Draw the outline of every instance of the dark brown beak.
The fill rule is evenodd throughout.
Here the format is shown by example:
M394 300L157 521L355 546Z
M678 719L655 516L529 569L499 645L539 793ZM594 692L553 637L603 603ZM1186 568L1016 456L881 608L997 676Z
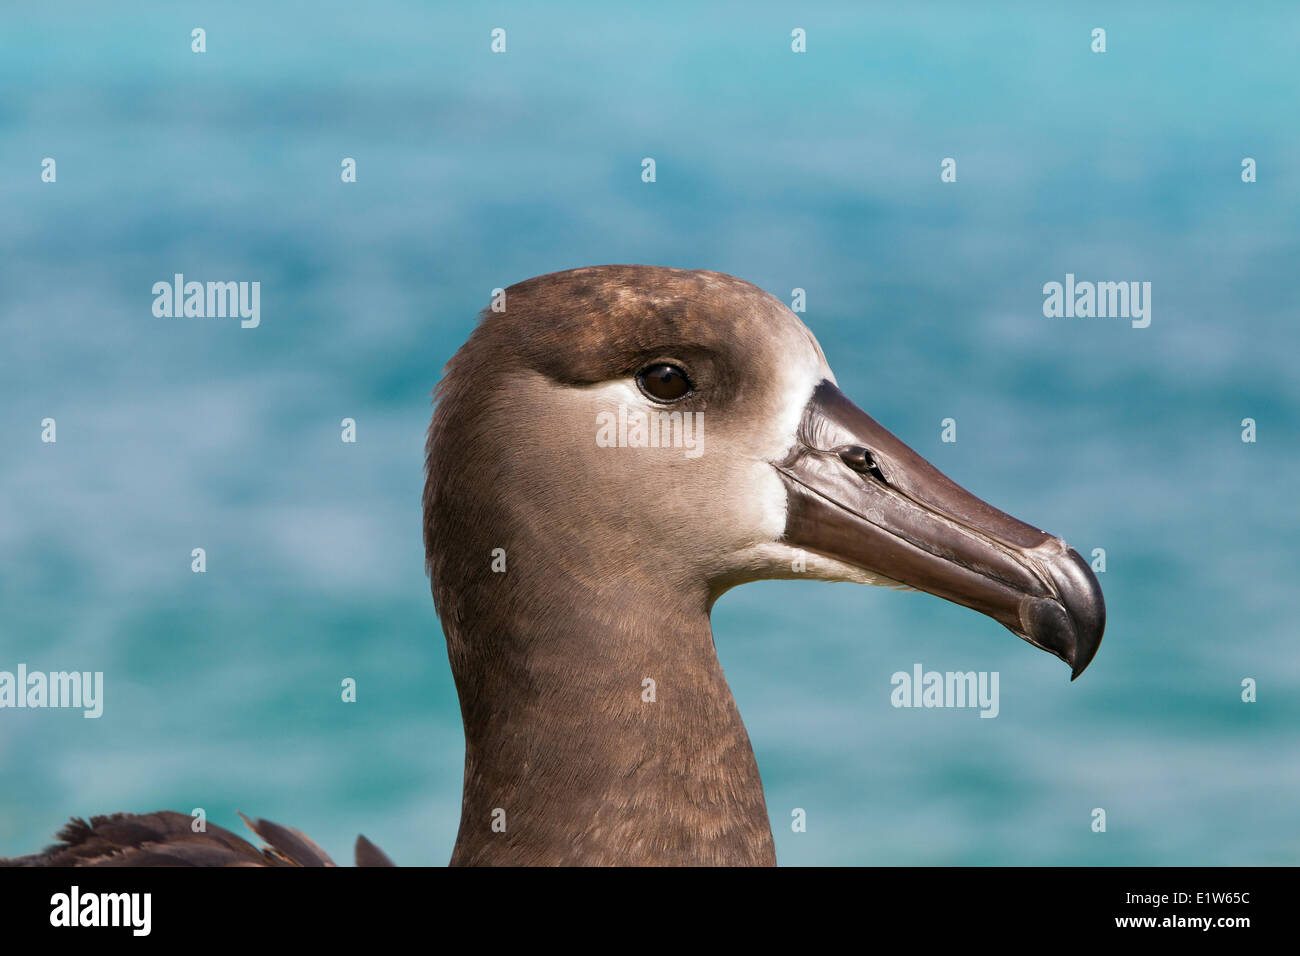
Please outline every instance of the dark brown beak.
M1073 680L1087 667L1097 652L1105 626L1105 608L1100 586L1085 560L1062 540L1003 513L961 488L855 405L829 381L823 381L806 407L795 448L777 467L787 484L789 504L785 541L985 613L1030 643L1056 655L1071 666Z

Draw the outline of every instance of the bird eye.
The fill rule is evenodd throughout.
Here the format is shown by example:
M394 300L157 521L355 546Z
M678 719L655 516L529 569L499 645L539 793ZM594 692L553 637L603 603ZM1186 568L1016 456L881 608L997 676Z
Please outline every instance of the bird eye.
M643 369L637 376L637 382L642 392L653 401L661 403L675 402L688 394L694 389L691 381L680 367L666 363L655 363Z

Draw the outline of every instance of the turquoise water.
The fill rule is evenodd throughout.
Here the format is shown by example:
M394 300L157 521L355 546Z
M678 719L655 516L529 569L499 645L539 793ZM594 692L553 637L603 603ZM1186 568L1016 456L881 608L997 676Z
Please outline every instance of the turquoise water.
M1300 17L1292 6L1104 5L1081 9L863 6L660 5L614 12L604 5L327 4L135 5L131 13L80 2L0 14L0 668L103 670L107 687L101 720L72 711L0 710L0 855L37 849L69 814L170 807L234 826L236 809L299 826L342 859L361 830L405 864L444 864L457 831L462 750L458 707L422 564L418 501L430 390L493 288L556 269L607 262L644 262L733 272L782 297L807 289L807 316L846 393L965 486L1088 553L1105 548L1109 631L1095 663L1080 680L988 619L927 596L844 585L771 581L730 592L713 613L719 651L759 757L782 863L1293 864L1300 855L1300 657L1294 620L1300 415L1295 301ZM261 281L261 327L152 317L150 287L173 276ZM1000 715L890 707L890 674L925 668L1000 672ZM1152 323L1043 317L1041 287L1065 277L1152 282ZM358 703L338 703L341 677L358 679ZM207 548L208 573L190 573L190 548ZM339 183L343 156L358 159L358 183ZM507 28L507 54L487 52L494 26ZM341 418L357 419L359 443L339 442ZM1088 51L1094 26L1108 29L1108 53ZM808 53L790 53L791 28L807 29ZM957 158L958 182L939 182L940 160ZM206 28L208 53L190 52L192 27ZM1240 182L1244 156L1258 160L1258 183ZM39 442L44 417L57 419L57 444ZM1258 703L1240 702L1244 677L1258 680ZM958 420L958 442L939 441L943 418ZM39 181L45 156L57 159L57 183ZM657 183L640 181L644 156L657 159ZM791 833L791 809L807 811L807 833ZM1239 440L1244 417L1257 420L1258 442ZM1090 831L1094 807L1108 811L1107 833Z

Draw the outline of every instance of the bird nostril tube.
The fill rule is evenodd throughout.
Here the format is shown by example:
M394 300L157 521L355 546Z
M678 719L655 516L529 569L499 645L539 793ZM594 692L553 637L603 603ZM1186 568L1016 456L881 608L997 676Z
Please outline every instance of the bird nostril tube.
M863 446L857 445L848 445L837 449L837 453L843 462L854 471L874 478L884 483L888 483L870 450Z

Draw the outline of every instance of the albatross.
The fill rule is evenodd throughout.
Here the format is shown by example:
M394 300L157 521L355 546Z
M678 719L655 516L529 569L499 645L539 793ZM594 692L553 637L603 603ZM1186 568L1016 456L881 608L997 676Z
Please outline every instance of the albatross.
M726 590L754 580L798 577L920 590L978 611L1066 663L1076 679L1096 655L1106 620L1101 590L1087 563L1064 541L1004 513L958 486L845 396L812 333L779 299L740 279L716 272L615 264L534 277L506 289L443 371L428 438L422 515L427 567L461 707L465 736L464 799L452 865L771 865L776 853L757 762L715 650L709 612ZM187 814L159 812L74 819L45 852L6 861L18 865L334 865L326 853L297 829L244 819L265 844L259 848L215 824L196 834ZM393 865L362 836L356 846L357 865Z

